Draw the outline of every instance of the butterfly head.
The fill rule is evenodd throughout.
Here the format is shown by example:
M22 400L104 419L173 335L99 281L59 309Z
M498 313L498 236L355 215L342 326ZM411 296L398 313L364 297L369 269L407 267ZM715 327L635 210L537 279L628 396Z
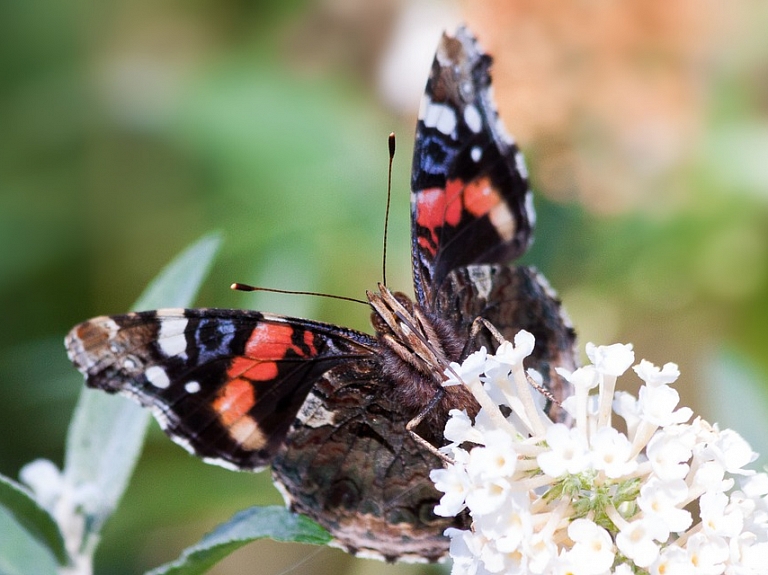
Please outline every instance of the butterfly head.
M423 308L402 293L390 291L386 286L379 284L379 291L366 293L373 311L371 320L376 331L380 345L382 370L389 379L398 383L393 390L405 412L418 414L429 404L438 393L446 395L428 419L443 424L449 409L464 408L472 412L476 411L475 402L462 388L452 389L447 393L441 383L446 379L445 372L451 362L458 361L461 357L465 342L457 332L455 326Z

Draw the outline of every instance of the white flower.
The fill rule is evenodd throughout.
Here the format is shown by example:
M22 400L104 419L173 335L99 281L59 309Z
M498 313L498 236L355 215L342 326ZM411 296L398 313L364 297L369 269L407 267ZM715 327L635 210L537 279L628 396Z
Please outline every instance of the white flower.
M733 480L725 477L726 471L724 467L717 461L707 461L699 464L693 476L692 487L700 488L704 491L716 493L723 492L731 488L733 484Z
M520 330L514 339L514 346L509 342L504 342L496 349L495 358L498 362L511 366L522 364L523 360L533 352L535 342L534 335L524 330Z
M472 476L481 480L501 478L513 475L515 471L517 460L517 456L512 438L501 430L494 430L484 435L485 446L480 446L471 450L468 468Z
M556 424L548 428L546 435L546 440L550 449L540 454L537 459L539 465L542 471L549 476L555 478L559 477L566 473L576 474L586 470L590 463L587 441L576 429L570 429L562 424Z
M706 575L718 575L724 572L724 567L723 563L729 559L729 546L723 538L715 536L709 536L703 533L696 533L689 538L686 547L688 551L689 561L695 566L697 574Z
M663 431L659 431L649 442L646 449L646 454L657 477L663 480L682 479L688 474L690 467L687 463L692 455L692 451L684 442L680 441L678 436L673 436Z
M508 504L499 514L480 516L476 519L477 525L482 532L493 539L499 551L503 553L511 553L517 551L520 547L528 542L534 534L532 516L526 503L522 498L512 496Z
M711 453L715 460L721 463L728 472L736 474L752 473L754 472L746 472L741 468L757 459L757 454L752 451L748 443L736 432L732 430L723 430L715 441L709 445L708 453Z
M488 480L478 485L474 485L469 491L466 496L466 504L472 510L473 516L481 516L485 514L492 513L502 508L509 494L511 488L511 484L508 480L501 478Z
M631 473L636 469L638 464L636 460L630 460L631 452L631 444L625 435L611 427L605 427L597 430L590 439L591 459L594 469L601 470L610 478L618 478Z
M757 473L747 477L741 478L740 483L741 488L747 497L755 497L755 498L768 495L768 473Z
M680 374L677 364L671 363L666 363L661 370L649 361L645 360L641 360L639 364L632 368L642 380L650 387L656 387L660 385L666 385L675 382L678 378Z
M758 574L765 570L765 562L768 555L768 542L760 542L740 540L741 545L738 546L738 552L737 556L741 559L741 564L745 567L744 573L753 574Z
M634 360L634 353L631 344L615 344L607 346L596 346L591 343L586 343L586 353L590 360L598 371L604 374L618 377L624 373L630 366Z
M700 517L704 533L710 536L738 537L742 530L744 521L741 511L737 508L727 508L729 501L728 497L723 493L704 493L700 499Z
M551 538L539 533L534 533L523 541L524 552L528 559L528 569L530 573L537 574L542 574L548 572L547 569L554 564L557 559L558 553L558 549L556 544Z
M470 354L462 364L452 362L449 368L445 370L444 374L446 378L442 385L445 387L465 384L478 379L480 374L483 373L487 355L486 347L481 347L481 349Z
M489 573L482 566L479 560L480 555L486 542L484 538L475 534L470 531L464 531L453 528L448 528L444 533L451 538L450 547L450 554L453 560L453 564L452 575L485 575Z
M613 572L614 575L634 575L633 569L630 565L626 563L622 563L615 568Z
M466 442L470 442L481 445L484 441L482 432L475 427L465 410L452 409L449 413L449 417L444 432L445 438L455 444L460 444Z
M639 404L642 419L657 426L666 426L687 421L692 416L692 411L686 407L673 411L679 401L679 395L676 390L667 386L650 387L646 386L641 386L639 394Z
M615 392L613 404L613 409L615 413L624 419L627 427L628 436L634 436L636 430L640 422L641 414L637 398L626 392Z
M669 532L660 520L652 517L638 519L630 523L616 535L616 544L619 550L627 557L632 560L636 566L643 568L650 566L659 557L660 544L668 538Z
M675 546L670 546L665 548L661 551L659 559L651 566L650 571L651 575L696 575L697 571L689 559L685 549Z
M470 487L469 477L464 467L459 465L451 465L446 468L433 470L430 473L430 478L435 484L436 489L443 493L440 502L435 508L435 513L440 516L449 517L457 515L466 507L465 503L465 499Z
M683 532L692 524L691 514L684 509L678 508L677 505L684 502L688 495L688 487L682 479L678 480L664 481L657 478L652 478L641 488L640 495L637 501L639 506L648 516L657 518L672 532Z
M598 575L605 573L611 566L614 560L615 553L612 539L608 531L589 520L581 518L572 522L567 529L568 535L574 543L573 547L567 553L572 563L579 566L579 573Z
M556 372L570 383L576 388L581 388L588 391L597 387L600 381L600 375L593 365L590 365L581 367L572 372L559 367L556 368Z

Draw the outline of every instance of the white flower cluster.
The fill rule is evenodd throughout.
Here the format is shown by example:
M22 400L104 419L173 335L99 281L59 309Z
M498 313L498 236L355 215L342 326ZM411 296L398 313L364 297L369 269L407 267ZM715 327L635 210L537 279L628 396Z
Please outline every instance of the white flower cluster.
M504 341L493 356L482 349L447 370L445 385L466 385L482 406L474 421L463 411L452 410L444 435L451 443L442 450L454 462L430 474L438 490L444 494L435 510L440 516L454 516L467 510L472 519L470 530L449 529L454 575L516 574L623 575L740 575L768 573L768 475L743 469L757 457L745 440L732 430L721 430L699 418L687 423L693 415L689 408L676 409L680 397L669 385L680 375L676 365L669 363L660 369L644 360L633 368L644 383L637 399L626 392L615 393L615 380L635 362L631 345L586 346L591 365L560 374L573 384L575 393L562 404L575 423L571 426L552 422L536 403L534 383L542 380L537 372L523 369L523 359L533 351L534 336L523 331L516 336L514 345ZM612 426L613 413L624 419L626 434Z

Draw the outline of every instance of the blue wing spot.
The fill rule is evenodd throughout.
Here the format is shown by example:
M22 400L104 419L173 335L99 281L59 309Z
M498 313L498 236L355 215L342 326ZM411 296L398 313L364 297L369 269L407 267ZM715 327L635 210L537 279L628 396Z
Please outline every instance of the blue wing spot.
M194 334L195 342L200 362L205 362L210 361L219 357L232 354L232 342L235 336L235 326L233 321L220 319L212 320L201 319Z

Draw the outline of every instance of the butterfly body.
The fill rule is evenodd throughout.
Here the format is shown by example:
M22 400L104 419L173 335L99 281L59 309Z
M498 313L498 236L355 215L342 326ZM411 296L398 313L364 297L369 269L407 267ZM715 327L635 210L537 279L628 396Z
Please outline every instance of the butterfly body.
M429 479L429 471L441 467L442 461L406 429L417 416L424 415L413 431L436 449L445 443L441 434L451 408L476 413L478 406L463 386L441 387L447 366L483 346L493 350L498 344L487 330L471 331L478 319L489 322L508 340L523 328L536 335L536 347L527 366L539 370L551 395L561 400L571 392L554 367L574 368L574 334L547 282L534 269L506 264L523 253L531 239L534 218L524 165L516 146L503 130L490 97L489 57L481 51L470 33L460 27L455 37L443 36L435 59L417 125L411 200L414 299L383 286L368 293L375 335L319 322L247 310L160 310L94 318L73 328L65 341L71 360L85 374L88 386L130 396L152 410L165 431L176 441L205 460L236 469L257 470L271 464L275 481L292 509L314 518L334 535L336 545L356 554L392 560L437 560L447 555L446 527L466 525L466 518L439 518L432 512L440 497ZM563 418L559 405L552 403L547 407L553 419Z

